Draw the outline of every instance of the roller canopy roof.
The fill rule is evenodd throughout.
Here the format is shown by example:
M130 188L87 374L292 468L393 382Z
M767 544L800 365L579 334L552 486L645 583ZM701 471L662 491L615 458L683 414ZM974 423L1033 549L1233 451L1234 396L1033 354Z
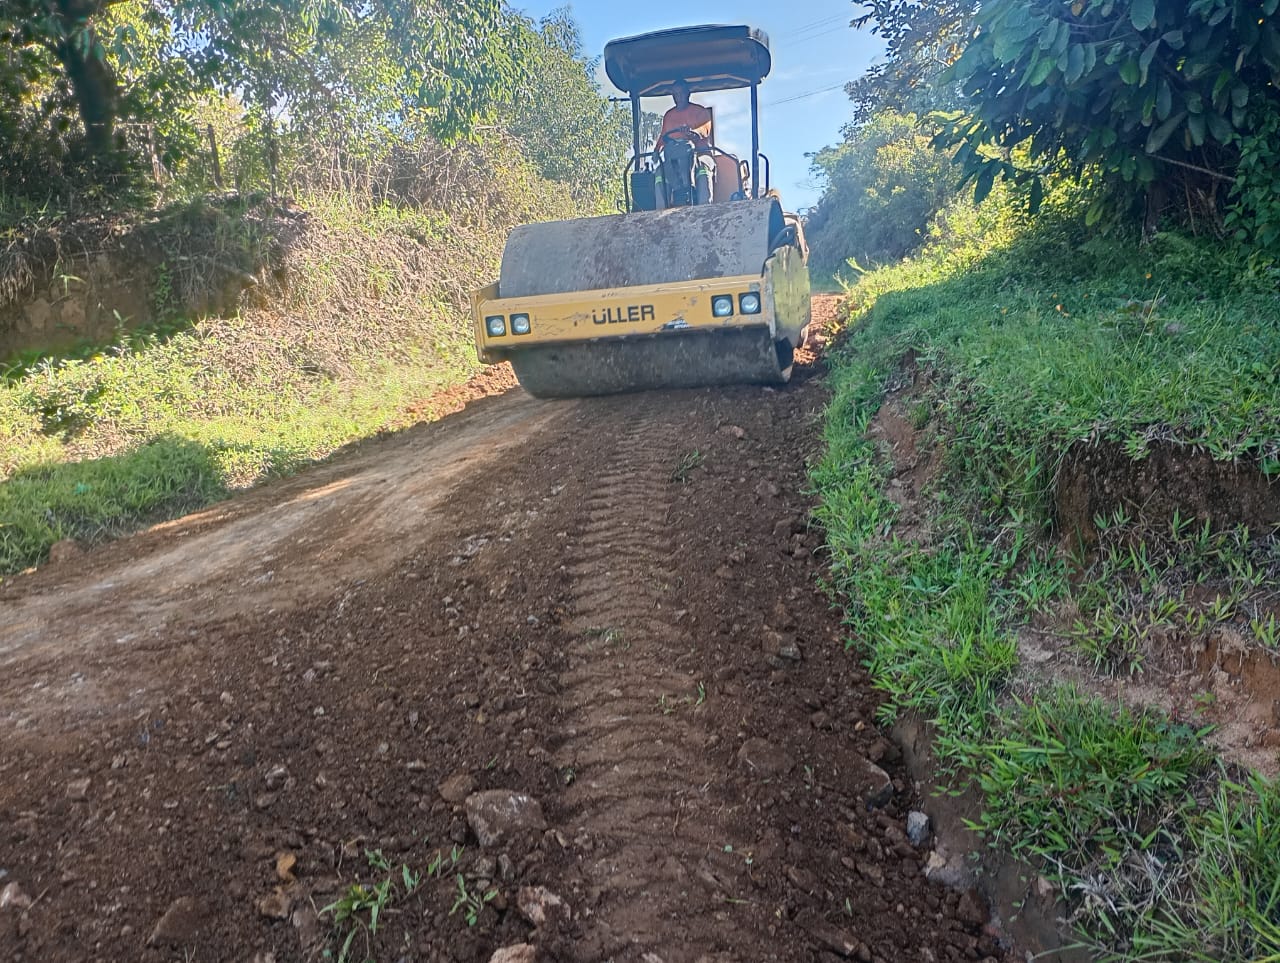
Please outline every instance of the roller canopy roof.
M672 81L685 79L693 92L750 87L769 74L771 63L767 37L763 32L744 25L703 25L661 31L615 40L607 44L604 55L606 74L615 86L629 95L656 96L670 95Z

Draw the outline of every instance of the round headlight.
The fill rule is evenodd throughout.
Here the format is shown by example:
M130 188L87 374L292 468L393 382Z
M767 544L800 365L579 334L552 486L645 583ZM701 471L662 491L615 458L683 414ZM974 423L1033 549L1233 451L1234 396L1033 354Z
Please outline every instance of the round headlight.
M712 298L712 308L713 316L720 318L732 316L733 312L733 300L731 296L723 295Z
M506 324L504 316L490 316L486 318L486 329L489 336L494 337L502 336L506 334Z
M511 330L514 335L525 335L529 333L531 329L529 314L513 314L510 319L511 325Z
M739 302L741 310L743 314L755 314L760 312L761 308L761 303L760 296L755 293L748 293L740 296Z

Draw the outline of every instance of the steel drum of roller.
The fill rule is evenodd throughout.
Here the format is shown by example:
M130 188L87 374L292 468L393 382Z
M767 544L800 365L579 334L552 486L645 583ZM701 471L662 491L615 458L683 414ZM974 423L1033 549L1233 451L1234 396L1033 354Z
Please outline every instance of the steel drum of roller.
M514 229L505 248L498 291L502 298L542 296L761 274L772 242L786 226L779 207L774 201L748 202L525 225ZM751 328L603 340L565 345L532 346L510 356L520 384L537 397L572 397L648 389L743 383L784 383L790 375L790 352L779 346L769 326Z
M503 253L498 296L505 298L546 295L746 275L760 275L772 242L786 227L780 207L772 199L614 215L524 225L513 229Z

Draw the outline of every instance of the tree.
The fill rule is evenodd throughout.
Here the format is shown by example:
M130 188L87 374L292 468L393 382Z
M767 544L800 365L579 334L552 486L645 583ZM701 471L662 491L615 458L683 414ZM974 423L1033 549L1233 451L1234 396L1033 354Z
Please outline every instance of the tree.
M180 141L192 97L202 92L236 93L266 122L286 109L294 123L352 131L418 124L446 142L468 134L479 120L491 117L513 90L517 67L501 0L381 0L373 4L363 0L6 0L0 11L0 90L7 94L0 108L0 132L33 134L44 124L43 141L56 146L67 125L63 101L75 107L83 153L101 168L122 158L116 127L123 118L165 128Z
M268 112L285 109L305 123L331 122L348 127L360 120L386 128L413 120L428 123L435 135L446 142L468 134L478 121L490 117L508 97L516 75L514 50L509 42L501 0L469 0L464 4L439 0L294 0L175 0L174 11L182 30L184 53L202 77L223 93L239 92L257 111Z
M9 85L25 89L57 70L67 81L82 123L85 142L93 155L104 158L112 152L114 128L119 112L120 91L98 29L98 21L107 9L123 0L8 0L0 17L0 41L10 48L10 70L6 71Z
M976 16L977 29L943 80L958 84L967 100L966 109L951 116L941 141L954 147L980 199L1000 175L1030 185L1033 208L1042 192L1042 176L1064 168L1078 174L1092 168L1112 187L1122 203L1145 197L1149 228L1169 200L1175 198L1190 215L1204 214L1218 224L1243 159L1268 147L1257 135L1280 117L1280 29L1274 19L1280 0L987 0ZM1014 148L1027 151L1032 166L1014 163Z
M958 107L955 89L936 82L942 72L957 59L972 31L974 14L978 6L977 0L864 0L859 4L866 10L851 23L857 29L866 29L885 40L886 54L883 60L873 65L859 78L847 85L846 90L854 104L854 124L866 123L879 109L922 114L934 110Z
M561 8L543 20L539 29L523 18L514 24L522 69L517 92L503 118L503 124L545 178L568 184L577 200L590 204L610 195L617 184L631 144L629 111L607 101L593 79L600 61L584 56L579 30L566 9Z
M949 157L930 145L934 130L912 115L882 110L867 122L847 130L842 144L825 148L813 157L813 170L824 182L824 191L806 226L811 244L813 265L820 270L835 272L850 258L863 265L898 260L922 244L929 221L955 193L956 177Z

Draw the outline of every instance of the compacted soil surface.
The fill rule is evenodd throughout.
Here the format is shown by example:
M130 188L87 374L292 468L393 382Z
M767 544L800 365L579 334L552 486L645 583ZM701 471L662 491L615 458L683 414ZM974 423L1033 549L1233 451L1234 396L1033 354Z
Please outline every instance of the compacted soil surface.
M1013 959L975 893L947 890L923 877L930 840L906 835L915 793L874 719L877 698L843 638L838 610L822 588L821 534L808 524L807 459L817 454L824 395L819 357L802 352L792 385L661 392L567 402L537 402L494 375L456 415L359 446L312 471L193 516L88 552L60 551L58 561L0 587L0 961L280 962L309 960L720 963L755 961L933 961ZM816 300L818 322L829 320L833 299Z

